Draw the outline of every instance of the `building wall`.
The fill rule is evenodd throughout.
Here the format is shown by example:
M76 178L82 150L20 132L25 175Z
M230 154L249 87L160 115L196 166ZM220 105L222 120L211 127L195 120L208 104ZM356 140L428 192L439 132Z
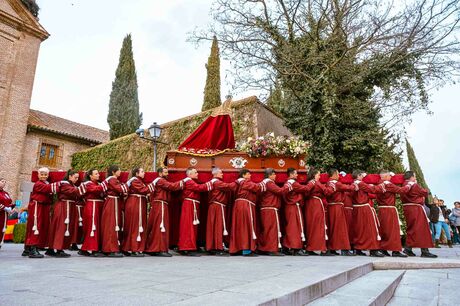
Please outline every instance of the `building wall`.
M56 171L60 170L67 171L71 166L72 155L77 152L81 151L90 147L89 145L83 144L67 139L56 134L56 135L49 133L42 133L34 131L26 133L24 148L20 165L20 172L18 178L17 184L19 187L23 181L30 181L32 171L44 165L39 165L39 155L41 144L44 140L44 142L57 145L61 151L62 158L60 164L55 168L51 168L50 170Z
M40 39L25 32L20 31L8 25L0 18L0 44L1 48L0 57L0 146L1 150L0 159L0 177L5 178L8 182L8 191L15 197L18 193L18 180L23 149L26 134L28 117L31 97L37 61L38 53L41 41Z

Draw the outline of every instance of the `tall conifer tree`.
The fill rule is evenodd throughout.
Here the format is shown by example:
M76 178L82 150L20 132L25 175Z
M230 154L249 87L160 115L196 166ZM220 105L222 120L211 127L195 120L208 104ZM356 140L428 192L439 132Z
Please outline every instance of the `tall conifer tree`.
M129 33L124 39L120 53L119 62L116 72L115 79L112 84L112 91L110 95L109 110L107 121L110 127L110 139L115 139L134 132L142 123L142 113L139 113L138 88L135 64L133 56L131 35Z
M218 41L216 36L214 36L211 48L211 52L206 65L207 72L207 76L206 83L204 91L204 101L202 107L202 111L204 111L217 107L221 105L220 84L220 57L219 52Z
M428 189L429 189L424 177L423 171L422 170L415 155L413 148L407 139L406 140L406 148L409 165L410 170L415 172L418 184L423 188ZM433 197L429 196L430 200L433 199L431 198Z

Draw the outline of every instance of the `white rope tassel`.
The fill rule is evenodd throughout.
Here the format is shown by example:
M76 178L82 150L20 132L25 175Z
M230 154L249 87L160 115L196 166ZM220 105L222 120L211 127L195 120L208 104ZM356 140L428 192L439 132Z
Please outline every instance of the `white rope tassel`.
M34 235L39 235L38 225L36 224L38 224L37 217L37 209L38 203L37 201L33 201L35 202L34 215L34 225L32 229L34 231Z
M252 210L251 205L248 201L248 206L250 213L251 222L252 236L253 240L256 240L257 238L257 237L254 230L254 223Z
M115 230L116 232L120 231L120 228L118 224L118 198L115 197L114 200L115 198Z
M306 240L305 237L303 225L303 222L301 213L300 208L300 204L298 203L296 203L298 213L301 229L301 240L304 241Z
M66 230L65 235L66 237L70 236L69 227L70 220L69 217L69 205L70 207L69 201L66 201L66 218L64 222L66 225Z
M223 229L223 236L228 236L228 232L226 228L226 223L224 210L224 206L219 204L219 206L221 206L222 213Z
M164 226L164 203L163 201L159 202L161 203L161 216L160 231L164 233L165 231L166 233L166 230Z
M278 248L281 248L282 247L280 241L281 236L282 238L282 234L280 230L279 218L277 209L273 210L275 211L276 219L278 234Z
M93 206L92 207L92 229L90 235L92 237L94 237L94 231L96 230L95 219L95 205L96 205L95 201L92 201Z
M377 233L377 240L379 241L381 240L381 236L379 235L378 224L378 223L376 215L375 209L369 205L370 209L371 207L372 216L373 214L374 223Z
M81 206L78 206L77 204L77 209L79 217L79 225L80 227L83 226L82 220L83 221L81 214Z
M198 218L196 206L195 201L192 201L194 209L194 216L193 225L197 225L201 223L200 222Z
M6 211L5 210L4 225L2 232L6 232L7 228L7 221L8 219Z
M313 197L319 200L320 202L323 213L323 219L325 231L325 240L328 240L327 229L326 218L325 211L322 199L318 197Z
M141 240L141 236L139 235L143 232L142 219L142 199L143 198L139 197L139 229L137 239L138 242L142 241Z

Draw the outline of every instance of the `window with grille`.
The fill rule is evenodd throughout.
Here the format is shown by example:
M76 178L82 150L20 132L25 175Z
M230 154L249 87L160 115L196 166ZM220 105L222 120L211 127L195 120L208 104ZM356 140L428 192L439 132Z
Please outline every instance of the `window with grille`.
M51 168L55 168L60 166L61 162L61 150L59 146L57 145L51 144L44 142L42 142L40 146L39 155L39 165L42 166L47 166Z

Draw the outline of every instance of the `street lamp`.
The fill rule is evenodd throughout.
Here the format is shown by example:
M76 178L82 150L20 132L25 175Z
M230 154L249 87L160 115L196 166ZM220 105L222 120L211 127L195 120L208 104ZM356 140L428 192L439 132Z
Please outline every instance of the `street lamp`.
M150 141L152 141L154 145L154 154L153 167L153 171L156 172L157 154L157 143L161 143L166 144L157 140L159 139L162 130L161 126L155 122L148 128L150 136L149 138L145 137L144 133L144 129L140 128L136 130L136 134L141 138Z

